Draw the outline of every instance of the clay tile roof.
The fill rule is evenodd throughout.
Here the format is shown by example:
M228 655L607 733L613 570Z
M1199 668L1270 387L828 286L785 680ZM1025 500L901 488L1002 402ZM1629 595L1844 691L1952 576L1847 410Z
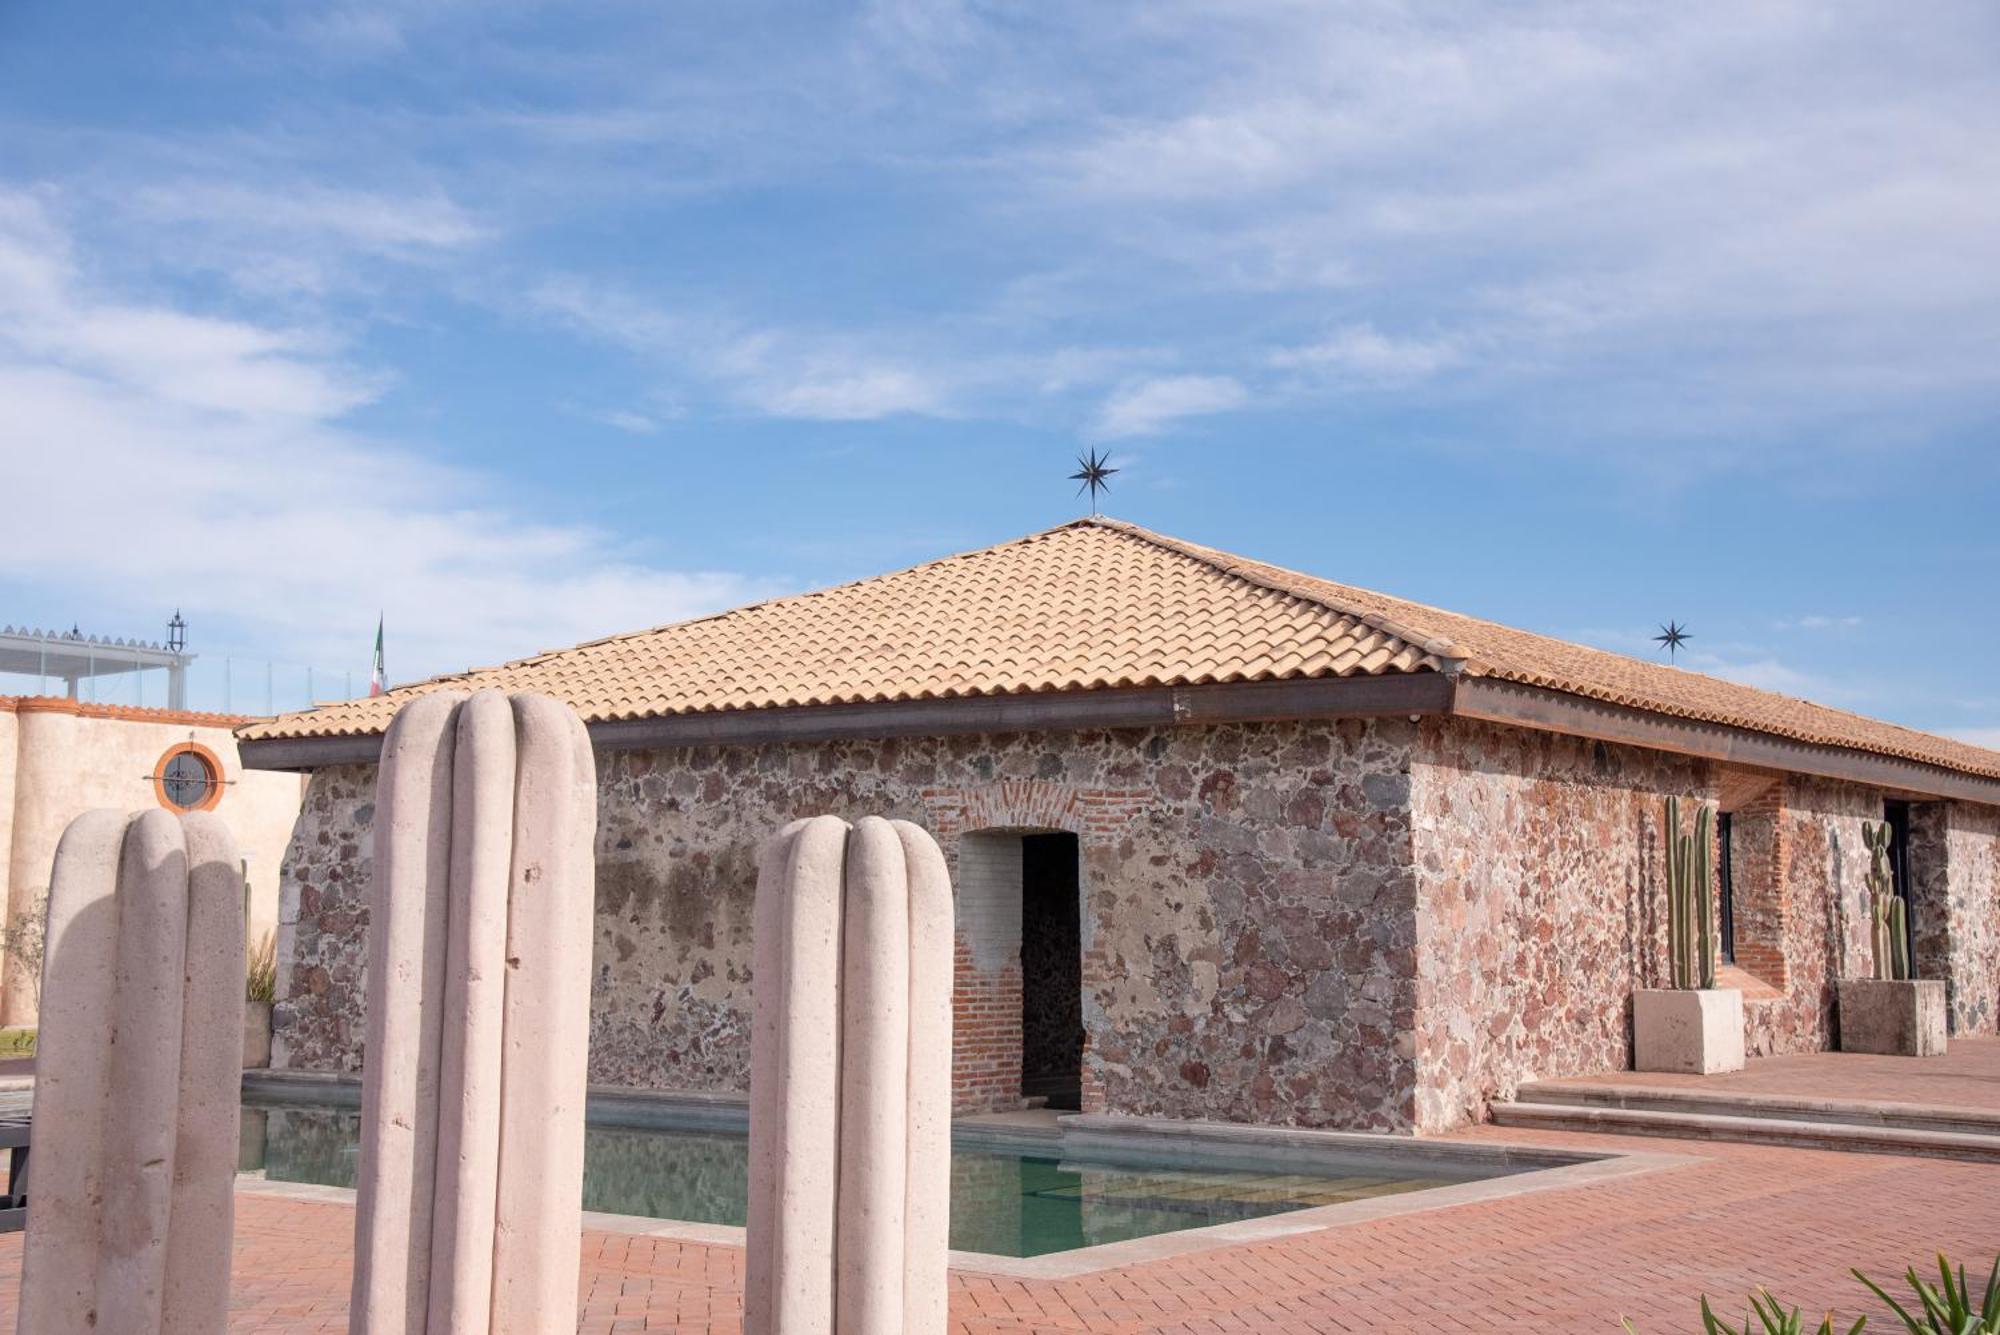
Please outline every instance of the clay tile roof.
M573 703L588 723L720 711L1444 670L1543 687L1623 706L2000 778L2000 753L1708 676L1570 643L1241 558L1109 519L1092 517L993 547L837 587L616 637L246 725L243 740L366 735L381 732L400 705L419 693L449 687L543 691Z

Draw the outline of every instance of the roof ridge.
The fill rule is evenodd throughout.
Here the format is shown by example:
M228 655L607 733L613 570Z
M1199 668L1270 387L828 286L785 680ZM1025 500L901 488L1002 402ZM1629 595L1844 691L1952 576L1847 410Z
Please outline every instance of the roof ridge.
M1272 576L1295 575L1301 580L1341 588L1336 582L1323 580L1160 533L1131 522L1104 516L1091 516L1062 527L1093 525L1121 532L1198 561L1225 574L1257 586L1300 599L1369 625L1439 658L1451 660L1458 666L1450 671L1469 671L1477 676L1482 669L1470 652L1450 639L1423 631L1381 614L1341 602L1308 585Z
M459 681L467 681L476 675L530 666L580 650L638 639L678 627L689 626L782 605L803 602L959 560L982 555L1045 538L1063 530L1090 524L1088 516L1002 541L925 560L912 565L794 593L783 594L710 612L587 640L566 646L543 650L485 667L470 667L463 670L440 673L394 686L384 694ZM316 705L299 713L309 713L326 705Z

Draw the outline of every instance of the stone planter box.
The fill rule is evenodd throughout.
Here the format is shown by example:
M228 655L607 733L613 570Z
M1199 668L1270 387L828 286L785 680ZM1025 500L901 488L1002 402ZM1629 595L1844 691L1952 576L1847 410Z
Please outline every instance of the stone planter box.
M245 1006L243 1036L243 1065L245 1069L268 1067L270 1063L272 1039L272 1005L267 1002L247 1001Z
M1711 1075L1743 1069L1745 1062L1744 1027L1741 991L1731 988L1707 989L1641 989L1634 992L1634 1070Z
M1847 979L1838 983L1838 1018L1841 1050L1846 1052L1911 1056L1941 1056L1947 1047L1946 986L1942 980L1907 980Z

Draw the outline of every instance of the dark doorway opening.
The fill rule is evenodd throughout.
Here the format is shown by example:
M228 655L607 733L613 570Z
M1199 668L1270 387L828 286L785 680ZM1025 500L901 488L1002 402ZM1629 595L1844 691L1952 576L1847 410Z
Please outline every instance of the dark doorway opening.
M1081 1104L1081 1072L1084 1034L1082 1016L1079 852L1077 836L1070 833L1029 834L1022 838L1022 1095L1055 1109L1078 1110Z
M1892 832L1888 853L1891 872L1893 893L1902 901L1904 912L1906 958L1910 961L1912 977L1916 975L1915 922L1915 906L1912 888L1909 846L1911 822L1910 803L1893 800L1885 802L1885 820Z
M1731 964L1736 964L1734 866L1732 853L1733 813L1723 812L1718 815L1720 959Z

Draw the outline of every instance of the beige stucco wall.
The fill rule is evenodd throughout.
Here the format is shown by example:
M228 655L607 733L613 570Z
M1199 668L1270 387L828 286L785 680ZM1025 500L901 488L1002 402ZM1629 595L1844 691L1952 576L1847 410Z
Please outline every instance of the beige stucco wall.
M276 928L280 863L299 809L303 781L296 775L242 770L228 719L163 711L99 707L65 700L23 699L0 702L0 852L4 852L6 921L35 907L46 892L56 845L69 822L82 812L103 807L133 812L160 805L152 774L167 750L190 740L210 750L220 763L225 787L214 811L226 821L247 864L251 890L250 943ZM0 965L0 1020L12 1025L34 1022L34 985L25 972Z

